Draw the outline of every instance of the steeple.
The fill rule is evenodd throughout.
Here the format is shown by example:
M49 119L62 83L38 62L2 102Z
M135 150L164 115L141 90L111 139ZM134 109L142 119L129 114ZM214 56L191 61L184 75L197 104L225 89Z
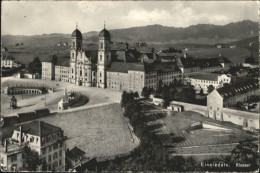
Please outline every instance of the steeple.
M104 21L104 30L105 28L105 19Z
M78 25L76 21L76 29L78 29Z

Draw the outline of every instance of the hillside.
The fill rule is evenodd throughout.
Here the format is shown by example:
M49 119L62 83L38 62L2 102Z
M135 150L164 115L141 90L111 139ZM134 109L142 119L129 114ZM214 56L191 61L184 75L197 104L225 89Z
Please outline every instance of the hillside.
M130 42L139 42L162 43L190 43L213 44L221 42L224 43L239 40L250 37L257 36L259 28L257 22L253 22L249 20L239 22L231 23L222 26L218 25L202 24L194 25L184 28L169 27L160 25L152 25L139 27L135 27L123 29L119 29L109 30L112 37L112 41L123 41L127 40ZM2 40L5 46L13 46L18 42L22 42L33 47L47 46L54 45L58 43L70 42L70 34L43 34L45 35L25 36L14 36L6 35L2 36ZM98 31L91 31L93 32L83 33L84 40L83 44L86 44L86 42L98 42Z

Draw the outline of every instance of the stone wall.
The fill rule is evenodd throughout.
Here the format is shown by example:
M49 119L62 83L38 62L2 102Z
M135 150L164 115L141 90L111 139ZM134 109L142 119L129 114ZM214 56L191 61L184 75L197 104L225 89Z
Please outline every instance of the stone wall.
M243 111L225 108L223 108L223 121L231 122L231 123L245 127L248 126L246 127L252 128L259 129L259 114L257 113ZM205 106L198 105L181 102L173 101L170 103L176 104L183 105L185 111L192 111L197 112L207 117L208 117L207 107Z

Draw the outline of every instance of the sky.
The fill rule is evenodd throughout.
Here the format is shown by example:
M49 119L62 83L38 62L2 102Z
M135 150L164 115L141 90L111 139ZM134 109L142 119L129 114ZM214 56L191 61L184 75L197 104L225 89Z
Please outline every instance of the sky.
M99 31L103 29L105 20L107 30L158 24L166 26L181 27L185 27L201 23L206 24L211 24L224 25L228 23L240 21L248 19L254 21L258 21L258 1L230 1L226 2L208 1L148 1L127 1L123 2L117 1L86 1L42 1L38 2L32 1L2 1L1 22L1 30L3 35L37 35L53 33L63 33L65 34L72 33L78 23L78 28L83 33L91 31Z

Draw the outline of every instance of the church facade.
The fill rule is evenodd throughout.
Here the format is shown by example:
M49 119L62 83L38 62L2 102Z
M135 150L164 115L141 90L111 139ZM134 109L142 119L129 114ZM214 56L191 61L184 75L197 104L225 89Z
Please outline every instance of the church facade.
M87 53L82 49L82 36L81 32L77 29L72 33L72 45L70 53L70 59L69 78L69 82L75 84L79 86L84 86L88 87L95 86L102 88L106 88L107 86L107 73L108 65L111 63L110 36L109 32L104 28L100 33L99 36L98 59L98 61L96 65L92 63L91 57L89 57Z

